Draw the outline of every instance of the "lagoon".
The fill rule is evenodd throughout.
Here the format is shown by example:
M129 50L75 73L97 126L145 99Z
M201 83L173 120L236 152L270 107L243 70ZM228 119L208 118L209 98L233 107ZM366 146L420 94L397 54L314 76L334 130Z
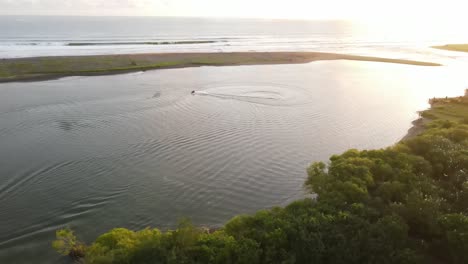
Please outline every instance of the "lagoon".
M180 217L190 217L195 224L212 227L220 226L233 216L287 203L305 196L303 185L306 175L305 169L312 161L325 161L331 154L338 154L350 148L371 149L392 145L405 136L419 110L427 108L427 98L461 95L467 83L460 66L427 67L351 61L320 61L299 65L227 66L160 70L110 76L72 77L40 82L0 84L0 263L47 263L60 261L50 245L56 229L71 226L86 242L114 227L141 229L147 227L172 228Z

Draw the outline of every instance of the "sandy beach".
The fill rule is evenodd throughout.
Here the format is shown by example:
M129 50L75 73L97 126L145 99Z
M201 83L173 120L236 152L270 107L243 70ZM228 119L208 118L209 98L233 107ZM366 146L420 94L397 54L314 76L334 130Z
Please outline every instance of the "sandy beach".
M432 46L432 48L436 48L437 49L453 51L464 52L468 52L468 44L445 44L447 45L439 46Z
M323 60L348 60L367 61L424 66L441 66L436 63L397 59L317 52L235 52L233 53L165 53L143 54L104 55L86 56L65 56L21 58L0 60L0 82L33 81L53 79L68 76L82 76L116 74L157 69L180 68L188 67L213 66L252 65L281 64L297 64Z

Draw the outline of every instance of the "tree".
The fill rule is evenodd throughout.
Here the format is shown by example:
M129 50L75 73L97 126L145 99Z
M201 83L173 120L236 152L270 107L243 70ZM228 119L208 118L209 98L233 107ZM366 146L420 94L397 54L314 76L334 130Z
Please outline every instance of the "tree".
M67 228L56 231L56 240L52 242L52 247L60 254L65 256L69 256L74 259L79 259L85 256L86 247L83 243L79 242L71 229Z

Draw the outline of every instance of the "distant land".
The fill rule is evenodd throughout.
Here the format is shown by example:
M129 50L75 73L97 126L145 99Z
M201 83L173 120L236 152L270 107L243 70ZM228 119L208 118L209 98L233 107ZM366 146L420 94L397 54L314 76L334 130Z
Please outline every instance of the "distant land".
M40 57L5 59L0 60L0 82L29 81L48 80L68 76L83 76L115 74L149 70L159 69L206 66L262 65L269 64L297 64L323 60L347 60L368 61L425 66L442 66L436 63L399 59L383 58L330 53L312 52L234 52L232 53L163 53L141 54L104 55L82 56L62 56Z
M447 45L439 46L432 46L432 48L440 49L444 50L455 51L464 52L468 52L468 44L445 44Z

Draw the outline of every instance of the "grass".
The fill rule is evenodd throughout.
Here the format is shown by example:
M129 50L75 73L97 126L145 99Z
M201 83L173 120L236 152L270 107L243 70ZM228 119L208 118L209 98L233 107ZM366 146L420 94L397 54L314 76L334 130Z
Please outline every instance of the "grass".
M96 75L148 70L175 67L186 64L184 61L167 61L155 63L151 63L144 61L132 61L116 58L113 59L107 58L98 59L94 58L87 58L82 58L67 59L61 58L52 58L42 59L38 61L30 62L14 62L2 67L0 65L0 82L3 78L5 81L18 79L39 78L50 76L90 75Z
M118 72L129 71L148 70L167 67L172 67L184 64L181 62L165 62L161 63L141 66L134 66L134 65L127 67L117 67L103 68L84 70L64 70L50 71L30 72L33 74L63 74L67 75L70 74L103 73Z
M462 97L439 99L431 99L431 108L422 112L422 116L431 120L448 120L456 122L464 123L468 123L468 97L464 96L466 97Z

